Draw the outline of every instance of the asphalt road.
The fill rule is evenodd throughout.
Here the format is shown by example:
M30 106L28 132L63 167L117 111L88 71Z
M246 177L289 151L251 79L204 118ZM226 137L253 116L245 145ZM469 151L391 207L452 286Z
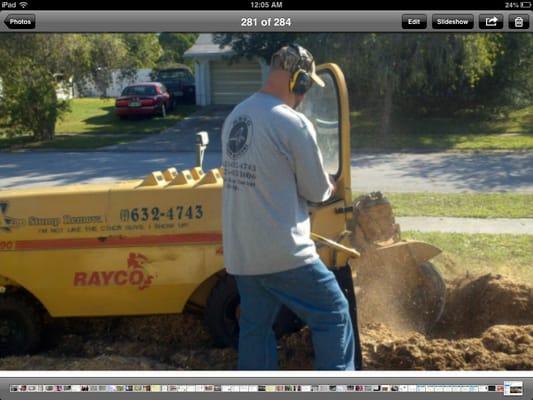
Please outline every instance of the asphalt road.
M474 154L452 153L400 154L353 154L352 159L352 190L364 192L378 190L389 192L451 192L474 191L488 192L505 191L533 193L533 153L494 153ZM160 170L173 166L179 170L194 166L196 155L192 152L166 152L109 151L105 152L38 152L0 153L0 189L34 186L53 186L85 182L110 182L119 180L141 178L151 171ZM221 165L221 152L210 151L206 153L204 168L213 168Z

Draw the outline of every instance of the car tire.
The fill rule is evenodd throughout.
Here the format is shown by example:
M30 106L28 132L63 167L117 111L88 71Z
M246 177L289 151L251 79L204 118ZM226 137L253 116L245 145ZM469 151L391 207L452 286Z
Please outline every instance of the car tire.
M18 355L31 353L37 350L41 341L42 327L42 316L37 307L31 300L23 296L5 294L0 296L0 356Z
M238 348L239 331L238 314L238 309L240 302L240 298L235 280L231 275L226 274L216 283L209 296L207 303L205 314L205 323L217 347L231 347ZM278 339L284 335L294 332L302 328L304 325L299 318L286 307L282 306L273 326L274 333Z

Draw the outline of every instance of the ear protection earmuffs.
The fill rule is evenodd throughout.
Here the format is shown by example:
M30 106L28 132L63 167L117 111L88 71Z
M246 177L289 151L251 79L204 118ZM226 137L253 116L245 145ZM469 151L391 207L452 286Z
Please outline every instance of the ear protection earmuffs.
M302 68L302 62L303 58L302 51L300 46L293 44L288 45L297 52L300 59L297 65L295 70L292 74L289 83L289 90L294 93L298 95L303 95L310 89L313 84L313 81L307 71Z

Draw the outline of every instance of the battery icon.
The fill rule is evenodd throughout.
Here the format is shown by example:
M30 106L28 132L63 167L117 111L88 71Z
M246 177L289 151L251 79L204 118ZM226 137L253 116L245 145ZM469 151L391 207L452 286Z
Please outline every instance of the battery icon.
M521 8L526 9L528 9L532 7L532 2L530 1L524 1L526 2L521 2L520 4Z

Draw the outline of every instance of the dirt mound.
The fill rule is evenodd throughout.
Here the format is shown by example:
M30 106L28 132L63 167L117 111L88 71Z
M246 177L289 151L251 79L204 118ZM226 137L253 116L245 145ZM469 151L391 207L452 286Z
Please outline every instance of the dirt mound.
M363 351L364 369L369 370L531 370L533 366L533 325L519 326L496 325L490 328L479 338L453 340L439 339L430 339L417 332L397 334L383 324L370 324L361 328L360 333ZM284 341L281 354L281 365L286 369L313 369L312 341L310 331L305 328L300 332L291 336Z
M397 330L379 323L362 323L360 331L365 369L370 370L533 370L533 306L532 287L515 283L501 276L488 274L477 278L465 277L448 283L448 299L443 319L429 335L407 330ZM0 369L41 370L199 370L236 369L237 353L232 349L217 349L206 331L201 317L186 314L162 316L77 319L58 319L49 329L45 346L38 355L0 359ZM313 368L313 351L310 331L305 327L299 332L282 339L279 344L280 368L299 370Z
M518 284L500 275L488 274L476 278L466 277L451 282L448 286L447 300L444 314L433 332L434 336L449 338L474 337L480 336L485 330L494 325L522 325L533 323L533 287L523 284Z
M479 338L453 340L439 339L430 339L417 333L385 342L381 339L374 340L372 333L363 336L362 340L366 340L365 347L366 353L365 362L367 369L382 369L405 370L480 370L511 369L530 370L533 366L533 325L519 327L513 326L498 325L490 328ZM515 337L520 337L521 345L509 345ZM385 328L381 327L376 333L380 335Z

